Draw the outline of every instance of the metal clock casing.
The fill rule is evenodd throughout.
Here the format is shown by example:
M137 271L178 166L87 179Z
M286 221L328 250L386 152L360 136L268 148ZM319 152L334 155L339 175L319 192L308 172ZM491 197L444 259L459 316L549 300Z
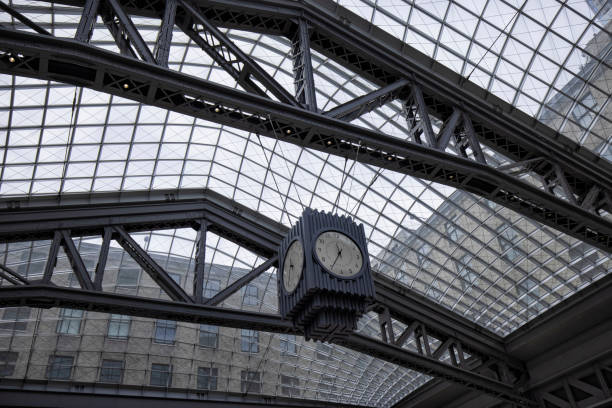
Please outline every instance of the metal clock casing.
M373 300L375 296L373 281L371 275L364 230L362 225L358 225L349 217L342 216L306 209L282 242L279 248L278 288L280 313L285 318L292 319L299 328L303 329L307 338L324 339L345 334L355 329L357 319L364 313L366 308ZM362 263L359 272L349 276L340 276L325 268L316 255L316 240L319 235L328 231L331 231L346 235L357 247L360 253ZM301 278L293 291L287 291L283 279L286 252L296 239L301 240L304 251L304 268Z

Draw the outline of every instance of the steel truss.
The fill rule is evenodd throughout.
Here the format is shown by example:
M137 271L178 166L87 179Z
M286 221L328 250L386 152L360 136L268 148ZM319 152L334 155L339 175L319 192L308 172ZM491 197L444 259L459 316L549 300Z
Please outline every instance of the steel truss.
M201 118L292 143L459 188L482 196L606 251L612 250L612 223L604 214L612 210L612 170L607 162L451 72L333 3L325 1L308 1L269 0L265 2L221 0L203 2L147 0L64 0L66 4L82 6L84 11L75 37L79 42L3 29L0 41L0 72L70 83ZM309 48L315 49L382 87L378 90L327 112L318 114L314 100L314 85ZM228 27L287 36L291 42L297 96L291 95L227 37L218 27ZM174 25L181 29L235 79L247 93L167 70L167 55ZM402 99L409 130L408 140L402 140L346 123L394 99ZM98 13L102 16L123 55L101 50L87 45ZM162 22L154 50L150 50L131 21L130 14L159 18ZM511 161L500 165L484 154L485 147L498 152ZM434 120L441 123L437 132L432 124Z
M60 207L46 205L45 200L8 201L9 209L0 213L0 242L53 239L43 279L24 283L8 280L13 286L0 287L0 306L65 307L253 329L262 331L300 334L291 322L274 315L226 309L214 306L269 268L277 263L277 247L288 229L216 193L184 190L179 193L167 192L112 195L103 194L63 200ZM406 288L400 289L386 277L375 274L377 298L371 309L380 314L381 328L380 339L354 333L334 343L437 377L443 378L485 392L514 403L526 405L531 401L518 391L526 379L525 369L522 362L506 353L502 339ZM128 232L187 227L199 229L206 224L206 229L248 248L269 260L209 299L198 299L197 293L187 295L168 275L130 236ZM50 283L58 248L73 237L98 235L104 237L104 242L115 238L173 300L158 300L103 292L98 285L93 284L87 272L79 279L82 289L58 287ZM79 276L81 261L76 248L70 257L75 275ZM392 325L399 322L407 326L403 334L395 340ZM101 282L104 269L98 266L93 277L93 282ZM416 351L403 346L410 337L418 346ZM102 250L97 265L104 265L109 251ZM195 283L202 279L203 268L196 268ZM432 339L437 339L440 345L436 350L429 349ZM200 234L198 248L204 248L205 234ZM7 273L14 274L8 267L2 266ZM201 249L196 257L204 257Z

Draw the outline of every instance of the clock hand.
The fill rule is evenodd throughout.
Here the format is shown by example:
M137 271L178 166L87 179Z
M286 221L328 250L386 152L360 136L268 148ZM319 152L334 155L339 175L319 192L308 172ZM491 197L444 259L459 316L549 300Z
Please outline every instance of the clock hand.
M331 266L330 269L333 269L334 266L337 261L341 255L341 252L339 252Z

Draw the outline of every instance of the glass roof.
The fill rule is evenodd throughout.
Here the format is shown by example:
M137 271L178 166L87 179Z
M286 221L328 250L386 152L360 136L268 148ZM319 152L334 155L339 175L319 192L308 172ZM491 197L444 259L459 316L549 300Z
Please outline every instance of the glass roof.
M365 225L373 268L500 335L507 335L563 299L611 271L612 256L477 196L445 186L263 137L117 97L59 83L0 75L0 196L31 196L88 192L147 190L175 188L209 188L290 227L305 207L351 215ZM340 0L340 4L605 158L612 160L610 89L612 8L606 0L481 0L386 1ZM318 109L326 110L376 89L374 85L319 53L312 52ZM291 93L294 87L288 39L228 29L228 36ZM387 388L384 381L363 391L363 397L350 399L356 388L348 382L342 385L343 401L378 406L388 405L425 381L425 377L373 359L371 364L355 372L373 382L377 371L406 387ZM183 33L175 29L168 68L237 88L237 83ZM10 4L58 37L73 37L82 9L43 2L20 0ZM352 123L402 138L407 139L401 104L394 101L356 120ZM166 232L151 233L147 246L150 251L188 258L193 254L193 238ZM223 253L213 264L249 268L261 260L253 259L243 265L238 250L226 251L227 242L220 239L207 242L213 253ZM159 27L158 19L132 18L152 50ZM91 44L119 52L106 27L98 20ZM0 13L0 25L20 30L28 29L5 13ZM346 356L347 350L332 345L333 355ZM493 163L501 160L493 151L485 150ZM275 311L275 300L260 310ZM265 292L275 296L276 288L267 284ZM174 241L181 241L182 251L174 252ZM369 317L365 317L361 330L367 330ZM227 336L240 336L235 329ZM6 247L5 258L13 250Z

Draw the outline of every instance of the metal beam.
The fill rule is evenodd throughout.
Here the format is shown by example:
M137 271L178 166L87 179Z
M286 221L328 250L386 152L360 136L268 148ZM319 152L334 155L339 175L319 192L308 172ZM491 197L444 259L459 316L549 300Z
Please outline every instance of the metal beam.
M70 235L69 231L65 230L60 230L61 238L61 244L68 258L74 273L82 289L93 290L94 287L88 272L82 259Z
M175 21L177 4L177 0L166 0L165 9L153 54L154 54L156 63L161 66L166 67L168 66L169 55L170 51L173 32Z
M402 90L409 85L409 81L405 79L401 79L396 82L337 106L324 113L325 115L347 121L351 121L364 114L372 111L390 101L399 97Z
M37 24L24 15L17 11L13 8L0 0L0 9L6 12L13 17L22 23L40 34L47 35L52 35L48 31L41 27Z
M123 248L160 287L164 292L174 300L188 303L193 301L189 295L167 274L129 234L122 226L114 226L113 229L118 235L116 238L117 241Z
M8 200L1 203L18 209L0 211L0 241L17 239L43 239L52 236L55 228L70 228L73 234L103 234L109 225L123 225L126 230L137 231L192 226L194 221L205 219L206 228L215 231L220 235L250 248L256 253L272 258L268 263L273 265L276 251L288 228L211 191L191 190L171 190L143 193L105 193L64 196L58 208L57 201L44 198L23 200L17 203ZM425 327L428 335L443 341L452 337L469 354L488 361L493 359L504 362L515 371L523 370L521 362L509 356L504 347L503 339L463 317L452 312L407 288L401 287L388 277L374 273L377 305L388 309L390 317L412 327L412 331L401 335L396 345L401 346L417 327ZM231 291L246 280L258 273L257 269L226 291ZM204 247L204 243L200 238L198 245ZM199 252L197 258L203 258L203 252ZM269 266L264 264L261 269Z
M0 270L1 270L12 277L18 281L18 283L25 284L29 284L29 282L23 277L16 272L2 264L0 264Z
M86 43L90 41L96 21L98 13L98 9L100 0L86 0L85 4L84 4L80 21L75 34L75 40Z
M294 326L292 322L275 315L199 305L192 303L177 302L69 288L41 285L0 288L0 307L24 306L45 308L54 307L67 307L92 311L158 318L204 324L212 324L229 327L244 328L270 332L302 334ZM442 377L471 388L490 393L502 399L525 406L530 404L530 400L516 391L512 386L467 370L449 365L411 351L357 333L353 333L341 339L332 340L335 343L404 367L420 371L430 375Z
M247 89L253 87L254 83L248 81L248 77L251 75L261 82L261 84L277 98L282 102L294 106L300 106L293 96L286 90L260 66L249 56L237 47L228 37L206 19L199 8L188 0L178 0L182 8L186 11L196 24L202 25L205 35L209 35L213 38L207 38L206 43L198 42L200 46L205 45L204 50L218 63L231 74L234 72L239 76L234 78L242 85L243 82L248 84ZM189 35L191 33L198 33L190 25L183 22L184 31ZM241 65L241 70L235 67Z
M310 48L310 40L309 25L306 20L299 18L297 22L296 32L292 38L291 54L293 61L293 69L296 98L300 104L310 111L317 112L317 105L315 87Z
M43 37L33 34L0 29L0 49L6 53L0 60L0 72L72 83L212 121L351 159L358 155L360 161L409 175L445 184L477 194L606 251L612 251L612 222L533 186L527 182L510 176L477 162L441 152L333 119L323 115L273 101L179 73L156 67L103 50L57 38ZM8 53L21 55L18 60L9 61Z
M205 304L213 306L217 305L237 291L245 285L260 275L271 267L278 264L278 256L274 256L263 263L225 288L214 296L206 301Z
M137 52L143 60L149 63L154 63L156 62L154 57L144 40L126 12L124 10L119 0L106 0L111 7L112 11L117 17L122 28L126 32L131 43L133 45Z
M424 89L425 99L431 108L430 114L444 120L453 109L459 107L472 118L474 131L481 143L515 161L523 161L535 155L547 157L550 163L562 166L574 195L583 197L593 186L605 187L597 206L612 211L612 203L604 199L611 189L609 182L612 177L612 166L605 160L562 135L516 109L508 103L494 96L430 58L425 56L383 30L373 25L336 3L328 0L307 0L300 2L285 0L268 0L264 2L252 0L195 0L214 25L292 37L294 31L292 22L299 17L308 20L311 26L311 46L353 71L382 86L390 84L400 78L407 78ZM159 19L164 10L159 8L159 2L145 2L143 7L136 8L129 4L131 13ZM83 0L60 0L66 4L81 6Z
M203 303L204 278L205 268L206 240L207 232L209 223L204 219L197 221L198 234L195 258L193 293L193 297L196 303Z
M3 378L0 387L0 399L5 406L19 407L58 408L107 408L111 406L115 408L175 408L260 408L265 407L288 408L361 408L359 406L300 398L206 390L206 391L175 387L164 390L161 396L159 388L150 386L132 386L124 384L115 384L93 383L61 381L21 379L15 380Z

